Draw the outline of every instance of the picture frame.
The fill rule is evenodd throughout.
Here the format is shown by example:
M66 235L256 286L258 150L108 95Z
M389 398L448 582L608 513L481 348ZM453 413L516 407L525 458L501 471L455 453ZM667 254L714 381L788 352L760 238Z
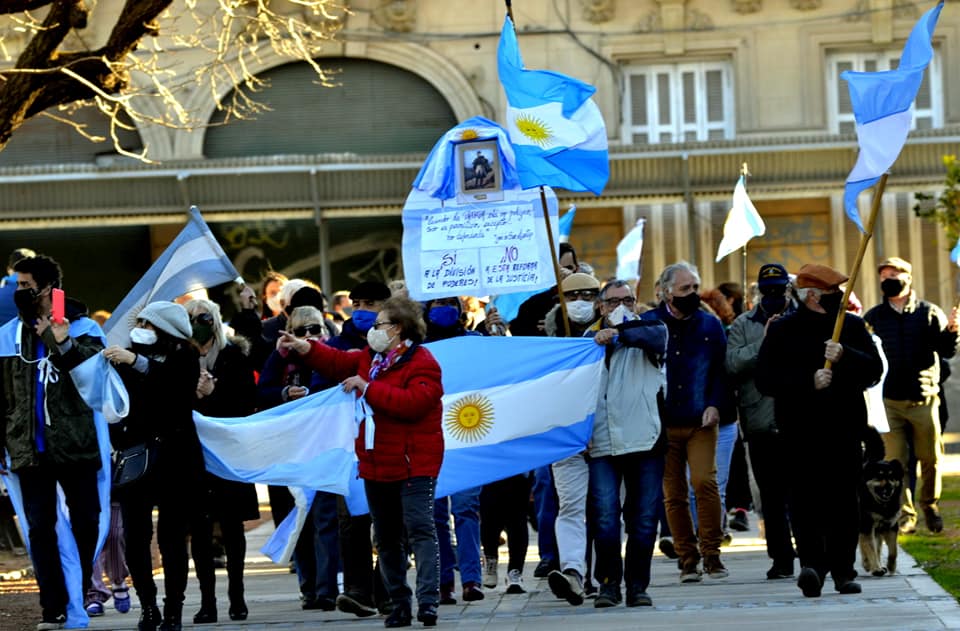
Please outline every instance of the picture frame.
M496 139L458 143L456 150L457 194L457 201L462 203L499 201L503 199L502 168Z

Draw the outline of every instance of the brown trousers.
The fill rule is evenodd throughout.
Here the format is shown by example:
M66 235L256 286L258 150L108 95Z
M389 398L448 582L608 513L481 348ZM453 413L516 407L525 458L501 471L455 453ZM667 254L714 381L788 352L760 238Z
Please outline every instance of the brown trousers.
M666 457L663 485L666 514L677 554L684 561L710 555L719 555L722 538L722 511L717 481L716 449L718 434L717 426L707 428L692 427L666 428L668 445ZM686 469L690 467L690 481L694 489L697 505L699 532L695 533L689 505Z

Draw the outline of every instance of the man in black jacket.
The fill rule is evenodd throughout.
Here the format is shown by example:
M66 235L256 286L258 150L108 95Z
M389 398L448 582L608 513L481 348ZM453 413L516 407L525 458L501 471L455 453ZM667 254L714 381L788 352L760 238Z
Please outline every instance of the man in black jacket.
M884 405L891 430L883 436L887 459L896 459L906 466L909 461L909 447L911 443L916 459L920 462L922 483L918 503L923 512L927 528L934 534L943 530L943 522L938 507L941 488L941 432L939 414L940 360L950 358L956 353L958 343L957 308L952 309L949 319L937 305L918 299L912 288L912 265L898 256L882 261L878 269L884 301L867 312L865 318L881 341L890 367L883 386ZM917 513L908 486L904 485L902 499L901 532L911 533L916 531Z
M795 312L770 322L759 352L755 380L760 393L774 398L774 418L784 446L783 470L790 489L791 522L802 568L797 583L805 597L820 597L825 574L832 574L836 590L843 594L861 593L861 586L854 581L859 517L858 491L861 474L861 442L868 424L864 390L880 380L883 362L862 319L850 314L845 317L838 344L830 339L843 297L839 287L849 278L825 265L807 264L798 271L796 284L799 306ZM832 362L831 368L825 368L825 360Z

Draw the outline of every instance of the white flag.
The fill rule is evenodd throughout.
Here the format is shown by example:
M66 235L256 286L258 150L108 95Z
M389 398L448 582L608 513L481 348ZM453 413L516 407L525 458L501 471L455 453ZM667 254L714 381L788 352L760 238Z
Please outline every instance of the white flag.
M636 280L640 278L645 219L641 218L637 222L636 226L619 242L616 249L617 255L617 264L616 279L621 280Z
M743 175L736 184L733 197L733 205L729 212L724 225L724 233L717 253L716 262L720 261L729 254L745 246L750 239L765 234L765 225L746 192Z

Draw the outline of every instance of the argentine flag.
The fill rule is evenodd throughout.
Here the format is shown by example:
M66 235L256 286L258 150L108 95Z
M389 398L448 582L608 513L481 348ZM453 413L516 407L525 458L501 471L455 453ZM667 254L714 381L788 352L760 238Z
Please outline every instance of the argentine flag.
M957 242L951 251L950 257L951 261L955 263L960 268L960 238L958 238Z
M102 468L96 473L100 508L98 534L94 558L99 554L108 532L110 519L110 481L111 464L109 435L105 418L100 409L109 409L111 415L126 414L126 392L121 383L122 393L108 394L109 390L103 388L103 378L108 375L102 364L108 362L98 353L69 372L78 391L93 411ZM84 596L79 554L70 523L69 511L62 490L58 487L56 534L68 599L66 628L86 628L90 623L84 607ZM18 476L12 472L1 478L6 487L24 533L24 539L30 554L29 525L25 516ZM16 317L0 327L0 357L19 356L20 320ZM80 318L70 324L70 337L91 335L104 339L100 326L91 318ZM0 453L9 471L10 462L8 454ZM58 375L61 380L67 375Z
M609 177L608 141L602 114L591 98L597 88L557 72L524 69L512 20L506 17L498 49L498 73L508 102L506 127L515 150L518 174L523 189L544 185L564 188L571 191L589 191L601 195Z
M154 263L116 308L104 327L108 345L129 346L129 331L135 326L137 315L148 303L156 301L168 301L189 292L237 280L240 276L204 221L197 207L193 205L189 211L187 224L172 243Z
M262 551L277 563L286 563L290 558L317 490L343 495L349 493L349 481L356 474L354 443L358 431L355 396L335 387L241 418L213 418L194 412L194 420L202 446L207 470L223 479L289 487L295 499L295 509L280 525Z
M765 234L765 224L748 196L745 186L744 176L741 175L735 187L732 206L725 221L723 235L715 261L718 262L731 253L745 247L750 239Z
M912 122L912 105L922 82L923 73L933 57L932 36L943 5L942 1L922 16L913 29L906 43L897 69L879 72L859 72L845 71L840 76L847 81L856 124L859 152L857 162L847 178L844 195L844 204L847 215L863 233L856 198L863 191L873 186L894 163L905 144Z

